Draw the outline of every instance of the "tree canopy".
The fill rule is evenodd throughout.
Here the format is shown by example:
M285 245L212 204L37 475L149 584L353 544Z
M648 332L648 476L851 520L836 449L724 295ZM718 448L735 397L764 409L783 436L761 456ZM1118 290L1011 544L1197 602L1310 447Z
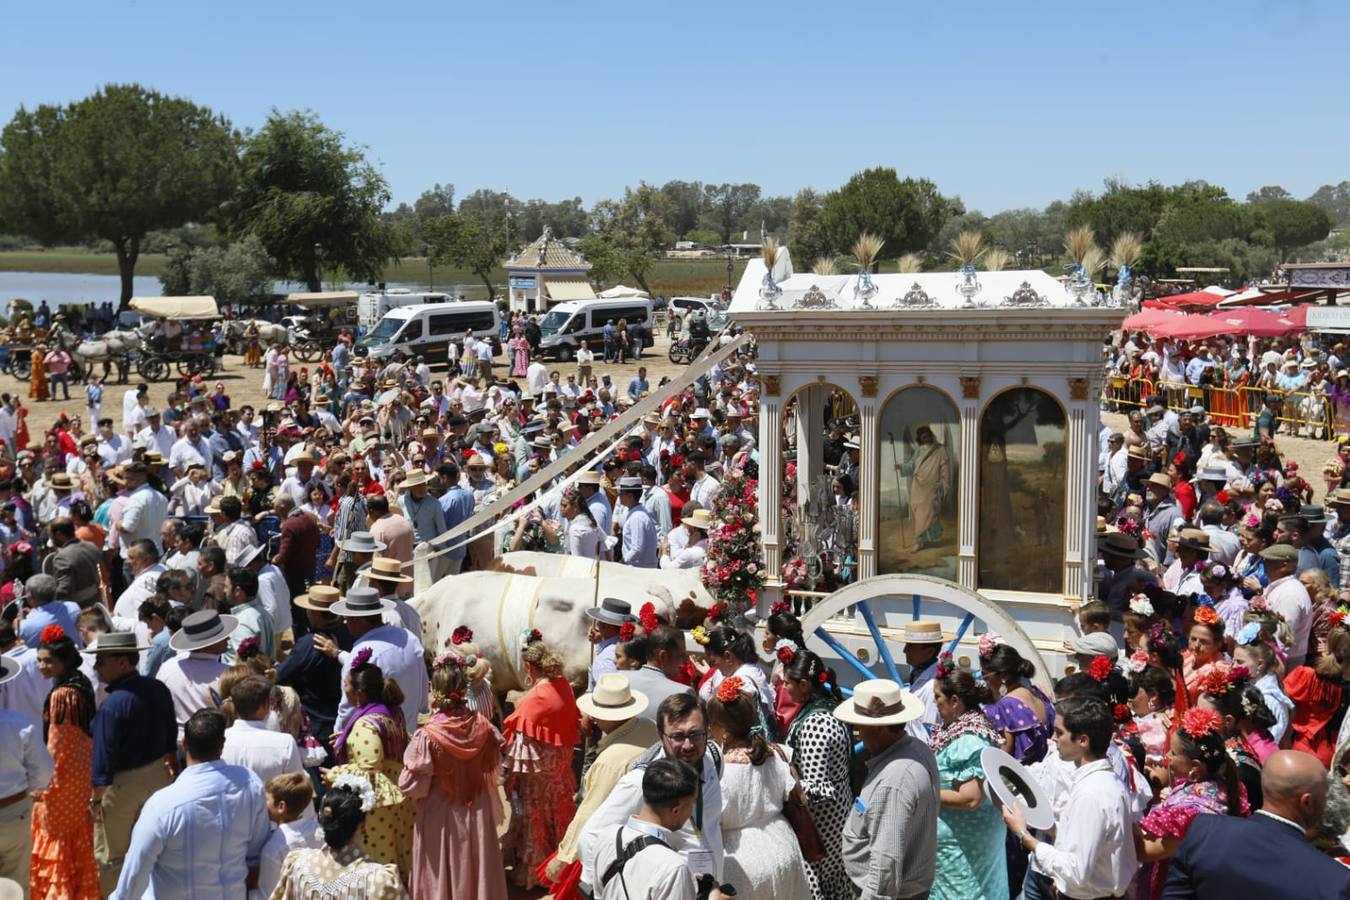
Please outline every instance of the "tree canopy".
M459 213L450 213L428 220L422 228L428 245L431 263L438 265L450 264L471 271L482 280L488 291L489 299L495 299L496 291L490 276L507 254L509 246L505 217L461 208Z
M110 86L65 107L44 105L30 111L22 107L0 135L0 217L9 229L29 235L45 245L82 242L94 238L110 241L116 254L121 278L121 306L130 302L135 268L143 239L152 231L177 227L211 218L236 186L238 136L225 118L185 99L170 97L133 84Z
M843 187L826 195L820 214L820 223L828 253L844 254L864 231L883 239L882 258L894 258L908 252L918 252L927 248L951 212L951 203L939 193L935 184L927 179L900 179L894 169L878 167L854 175Z
M272 294L274 264L257 238L249 236L228 245L197 248L186 245L177 247L170 253L160 279L165 295L213 295L219 304L241 304L262 302Z
M344 145L343 134L328 129L310 112L272 112L263 127L248 139L242 156L240 190L229 206L229 225L234 237L255 236L276 263L281 274L307 284L311 291L321 290L320 274L341 270L349 279L376 279L399 249L399 234L380 214L389 197L385 180L359 149Z
M667 220L670 210L670 202L660 190L641 181L636 189L627 189L622 201L600 201L592 212L592 234L581 242L581 250L592 266L591 278L600 282L619 281L631 278L644 290L651 292L645 276L675 238Z

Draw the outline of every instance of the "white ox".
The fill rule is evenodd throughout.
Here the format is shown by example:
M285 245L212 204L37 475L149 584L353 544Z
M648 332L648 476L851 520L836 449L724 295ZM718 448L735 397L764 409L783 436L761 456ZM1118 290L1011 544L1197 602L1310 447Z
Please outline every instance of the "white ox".
M418 591L409 602L422 618L424 647L436 654L442 651L455 629L463 624L473 631L475 644L492 665L494 688L500 692L526 689L520 657L520 636L526 628L538 629L549 646L563 658L566 677L575 682L584 680L592 657L587 636L589 619L584 612L606 597L616 597L630 602L635 616L643 604L652 602L658 614L686 629L702 621L713 601L695 569L668 571L644 569L611 563L600 563L598 583L593 560L533 552L511 552L497 559L493 571L473 572L442 578L426 590Z

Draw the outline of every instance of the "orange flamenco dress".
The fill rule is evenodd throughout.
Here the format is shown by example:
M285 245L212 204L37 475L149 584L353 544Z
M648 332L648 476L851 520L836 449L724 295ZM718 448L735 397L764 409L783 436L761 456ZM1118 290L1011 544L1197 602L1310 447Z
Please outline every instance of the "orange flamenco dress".
M1284 692L1294 704L1290 727L1293 735L1291 749L1303 751L1318 757L1324 766L1330 768L1339 724L1335 719L1341 707L1342 687L1334 682L1320 677L1311 666L1299 666L1288 672L1283 683Z
M538 680L503 724L506 775L505 793L511 807L510 826L502 844L504 862L513 867L512 880L526 890L539 884L537 871L565 835L575 813L576 780L572 767L572 756L580 736L580 713L570 684L563 676Z
M33 806L31 831L32 843L30 878L30 896L44 900L97 900L101 897L98 870L93 851L93 825L88 804L92 791L92 738L87 729L94 713L92 692L87 695L75 686L67 684L55 687L50 694L44 714L48 749L54 761L54 773L48 787Z

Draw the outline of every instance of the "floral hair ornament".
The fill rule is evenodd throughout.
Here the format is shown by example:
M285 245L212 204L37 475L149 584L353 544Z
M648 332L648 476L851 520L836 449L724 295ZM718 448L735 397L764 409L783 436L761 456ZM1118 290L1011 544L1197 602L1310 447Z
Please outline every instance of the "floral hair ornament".
M725 704L735 702L742 692L744 684L743 680L738 676L733 675L723 680L716 693L716 699Z
M619 639L624 642L631 641L635 635L636 631L636 627L634 623L630 621L626 621L620 626L619 635Z
M455 628L451 637L451 645L457 645L472 642L473 638L473 632L466 626L462 625Z
M1088 669L1088 674L1095 680L1099 682L1105 682L1113 670L1113 666L1110 660L1104 655L1100 655L1093 658Z
M1130 711L1127 705L1122 703L1116 703L1113 708L1113 718L1116 723L1122 724L1128 721L1131 717Z
M791 605L789 601L780 599L780 600L774 602L770 609L770 614L774 615L791 611Z
M1239 631L1235 639L1236 644L1246 646L1255 644L1260 641L1261 633L1261 625L1257 622L1249 622Z
M537 629L526 628L521 632L520 641L520 646L522 650L527 649L532 642L542 641L542 633Z
M236 650L236 657L240 660L248 660L260 654L261 650L261 645L260 638L256 636L252 636L241 641Z
M691 629L690 635L695 642L702 646L707 646L710 640L707 630L702 625L698 625Z
M643 604L639 611L639 620L644 630L650 632L660 625L653 603L648 602Z
M40 635L40 643L52 643L63 639L67 636L64 630L60 625L50 624L43 628Z
M1122 662L1121 667L1124 672L1131 675L1141 672L1148 664L1148 659L1147 654L1142 651L1138 651Z
M1220 624L1221 620L1215 609L1211 606L1198 606L1194 612L1193 623L1208 626L1215 626Z
M472 654L466 657L454 652L448 652L438 655L433 661L432 666L433 670L437 670L450 667L463 668L476 664L476 657Z
M939 655L935 671L935 677L939 679L944 678L955 670L952 653L949 651L944 651Z
M1160 621L1153 624L1149 630L1149 641L1157 641L1161 639L1166 635L1168 630L1166 624Z
M344 790L352 793L360 798L361 809L363 813L368 813L373 810L376 804L376 794L367 780L360 776L350 773L343 773L336 776L332 785L332 790Z
M1228 574L1228 570L1227 567L1220 563L1215 563L1209 567L1209 576L1216 578L1226 578Z
M991 657L997 647L1003 643L1001 636L993 632L987 632L979 637L977 644L977 651L980 658L985 659Z
M1214 711L1200 707L1191 707L1183 716L1181 731L1193 739L1202 739L1218 732L1221 726L1221 719Z
M1199 693L1220 696L1226 694L1232 685L1228 670L1224 667L1215 665L1208 668L1198 679Z
M783 665L788 666L795 662L797 657L798 645L794 642L785 638L778 640L775 644L775 653L778 659Z
M353 656L350 667L351 670L355 670L369 663L373 655L373 650L369 647L364 647ZM240 644L239 655L242 656L245 643L249 640L254 640L251 638Z
M1348 615L1350 615L1350 608L1343 605L1328 614L1328 620L1333 628L1342 625Z
M1141 593L1137 593L1130 598L1129 605L1130 611L1138 615L1146 617L1152 617L1155 613L1155 609L1150 599L1145 595Z

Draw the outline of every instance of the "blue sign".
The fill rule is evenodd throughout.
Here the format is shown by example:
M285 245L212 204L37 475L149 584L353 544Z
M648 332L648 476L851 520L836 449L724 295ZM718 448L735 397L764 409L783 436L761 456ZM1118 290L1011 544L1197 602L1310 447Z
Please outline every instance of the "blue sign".
M536 278L533 276L514 276L509 279L509 285L512 290L534 290L536 287Z

